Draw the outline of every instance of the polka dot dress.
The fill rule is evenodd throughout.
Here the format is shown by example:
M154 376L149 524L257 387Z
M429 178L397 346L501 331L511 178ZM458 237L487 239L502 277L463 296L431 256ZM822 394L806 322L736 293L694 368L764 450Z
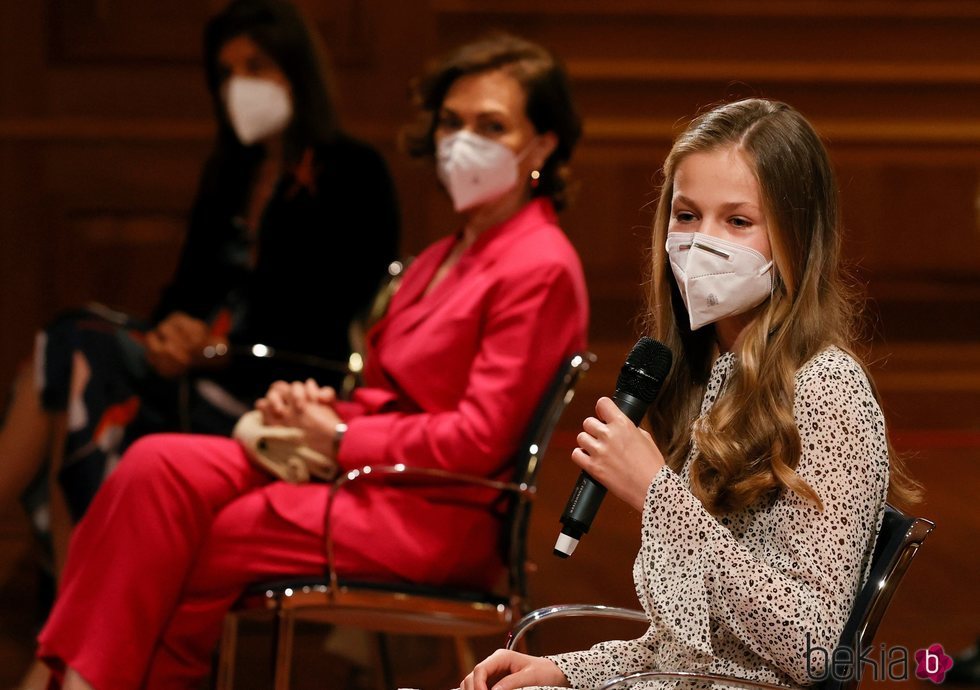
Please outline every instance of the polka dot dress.
M637 640L602 642L589 650L552 656L574 688L593 688L612 677L644 670L697 671L730 675L791 686L806 685L824 674L822 649L835 649L859 586L866 579L875 538L882 518L888 481L888 458L884 420L862 368L844 351L831 346L797 371L794 411L803 447L797 473L822 498L823 513L793 492L784 490L774 502L760 503L718 519L707 512L687 488L690 470L698 450L693 447L679 476L665 466L649 487L642 518L642 540L633 571L638 597L650 621L650 629ZM736 361L728 352L715 360L703 400L701 414L711 409Z

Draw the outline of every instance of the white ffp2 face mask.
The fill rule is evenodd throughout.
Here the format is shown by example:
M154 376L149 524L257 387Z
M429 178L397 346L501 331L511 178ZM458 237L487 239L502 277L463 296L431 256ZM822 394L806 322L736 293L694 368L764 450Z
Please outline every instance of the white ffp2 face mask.
M673 273L688 312L691 330L695 330L729 316L743 313L762 303L772 294L772 263L756 250L728 241L697 233L684 233L672 232L667 235L666 248Z
M287 88L282 84L268 79L244 76L232 76L225 85L224 97L225 107L232 127L241 143L248 146L282 132L287 127L293 116L292 102Z
M511 190L517 184L519 159L510 148L501 143L466 130L460 130L442 139L439 144L437 154L437 174L452 199L454 208L457 212L469 209L479 204L493 199Z

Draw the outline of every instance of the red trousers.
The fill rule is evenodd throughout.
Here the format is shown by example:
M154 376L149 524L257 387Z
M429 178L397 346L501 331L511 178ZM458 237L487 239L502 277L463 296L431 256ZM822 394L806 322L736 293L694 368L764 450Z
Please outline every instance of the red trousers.
M59 597L39 640L38 656L57 669L69 665L98 690L193 688L208 673L211 654L219 638L224 615L249 582L285 576L322 574L325 567L323 519L328 488L323 485L283 486L252 466L235 442L225 438L183 435L156 435L136 442L104 485L73 535ZM345 516L359 520L358 495L340 494L334 507L335 561L340 572L383 578L400 576L361 543L357 528L344 529ZM305 525L284 518L269 501L270 486L316 506Z

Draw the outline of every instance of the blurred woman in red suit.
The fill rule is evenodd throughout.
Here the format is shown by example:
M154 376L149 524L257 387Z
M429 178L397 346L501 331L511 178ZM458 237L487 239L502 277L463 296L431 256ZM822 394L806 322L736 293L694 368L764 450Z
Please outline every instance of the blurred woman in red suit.
M365 386L348 402L337 402L332 390L309 383L276 383L257 405L267 424L304 428L308 445L335 459L343 470L374 463L440 468L495 478L510 477L510 460L535 406L566 356L586 345L587 297L579 257L557 224L555 209L564 203L564 171L581 129L562 69L544 49L515 37L498 36L459 48L417 85L423 125L408 141L411 153L433 157L441 180L462 220L458 231L422 252L406 273L385 317L369 333ZM65 688L193 688L204 677L227 610L248 583L273 577L318 574L324 571L324 519L327 485L276 482L250 462L235 440L187 435L157 435L136 442L99 493L72 540L61 593L40 641L39 654ZM411 493L378 483L338 495L332 515L335 564L343 575L439 584L486 586L500 574L496 546L499 523L486 502L451 489Z

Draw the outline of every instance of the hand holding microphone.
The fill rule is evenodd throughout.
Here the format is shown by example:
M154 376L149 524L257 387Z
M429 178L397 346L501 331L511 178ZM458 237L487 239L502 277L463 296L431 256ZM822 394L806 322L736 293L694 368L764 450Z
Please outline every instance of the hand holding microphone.
M577 437L578 446L572 453L572 460L594 480L606 488L608 492L639 512L642 511L651 482L665 463L662 453L649 432L639 428L619 409L610 397L602 397L597 402L594 416L584 420L581 433Z
M634 346L620 372L616 389L611 401L601 400L596 411L604 421L591 419L586 421L585 447L575 452L587 454L590 448L597 453L606 447L596 434L604 436L604 422L615 424L626 422L637 425L649 406L656 398L671 366L672 358L670 350L663 344L644 336ZM583 470L561 517L563 527L554 548L555 554L564 558L571 555L582 535L588 532L607 489ZM641 446L647 443L649 452L660 453L647 433L640 432L628 446L621 446L616 449L627 463L645 450ZM619 415L616 408L621 411L626 419Z

